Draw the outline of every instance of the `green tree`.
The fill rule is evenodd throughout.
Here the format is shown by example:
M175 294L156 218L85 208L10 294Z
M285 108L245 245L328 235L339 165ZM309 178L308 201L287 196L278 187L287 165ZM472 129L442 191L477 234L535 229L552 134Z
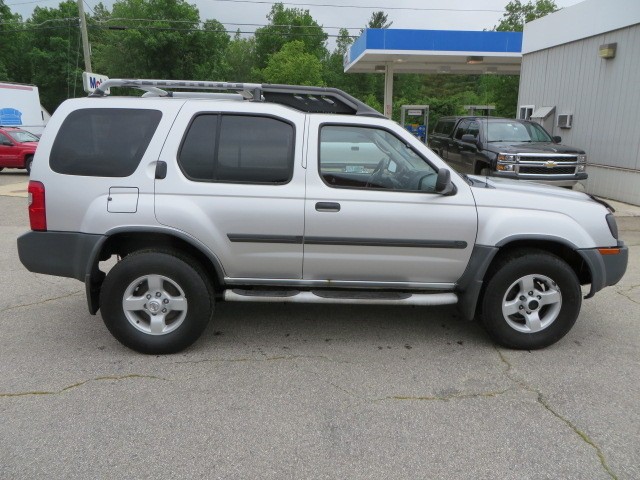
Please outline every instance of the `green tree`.
M305 52L305 45L302 41L296 40L284 45L281 50L270 57L267 66L260 72L265 81L269 83L288 83L302 85L323 85L322 72L322 64L320 60L312 54Z
M193 40L194 78L206 80L222 80L226 78L229 71L228 56L228 49L230 45L230 38L224 26L216 20L206 20L203 26L202 34L197 34Z
M522 31L525 23L542 17L559 9L553 0L531 0L525 4L518 0L512 0L505 7L505 12L499 24L493 27L497 31ZM517 103L519 87L519 76L485 76L480 82L480 87L485 89L487 96L493 98L496 105L496 115L515 117L517 112Z
M17 81L18 73L14 70L18 60L17 56L21 53L19 46L22 42L23 38L22 18L18 15L12 13L10 7L5 4L4 0L0 0L0 45L3 45L0 49L0 80L9 81Z
M260 69L267 65L270 56L280 51L285 44L294 41L299 41L303 43L304 51L314 55L319 59L324 58L327 52L325 44L328 36L320 25L313 19L308 10L293 8L285 8L282 3L275 3L267 17L270 24L255 31L257 64Z
M25 29L27 33L24 44L24 48L22 61L26 60L27 78L19 80L28 83L33 83L39 87L41 103L51 112L63 101L68 98L84 95L81 79L82 65L81 61L82 55L80 36L78 25L78 11L76 1L68 0L60 3L57 8L36 7L30 19L26 21Z
M499 24L493 27L495 31L523 31L524 24L554 12L559 8L553 0L530 0L526 3L523 3L519 0L511 0L505 7L505 12Z
M187 79L202 76L209 78L224 76L226 66L224 59L229 42L229 37L220 23L214 20L210 20L201 25L198 9L184 0L115 0L111 15L118 23L109 20L106 24L110 30L105 31L101 44L94 46L95 58L95 70L112 77L134 77Z
M256 80L254 73L257 64L256 59L256 43L254 37L248 38L241 38L239 31L236 33L227 50L226 60L228 67L227 80L238 82L252 82Z
M386 29L392 26L393 22L388 22L388 15L381 11L377 11L372 13L371 17L367 25L367 28Z

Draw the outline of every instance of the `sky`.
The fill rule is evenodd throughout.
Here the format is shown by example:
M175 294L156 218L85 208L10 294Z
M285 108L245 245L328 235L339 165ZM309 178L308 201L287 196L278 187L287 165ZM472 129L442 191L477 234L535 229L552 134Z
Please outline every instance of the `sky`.
M383 10L388 16L388 20L393 22L392 28L412 29L457 30L478 30L489 29L498 24L502 16L502 11L509 0L395 0L391 2L387 0L291 0L291 2L281 2L287 7L309 10L312 17L322 26L329 35L337 35L340 27L348 28L351 34L358 36L360 28L364 27L374 11ZM271 8L272 2L260 0L220 0L197 0L188 2L196 5L200 12L201 20L215 19L221 22L230 30L252 31L268 22L266 17ZM25 19L29 17L36 6L55 8L60 0L5 0L5 4ZM582 0L554 0L559 7L568 7ZM91 14L91 8L97 4L99 0L84 0L86 13ZM336 41L330 37L328 47L332 50ZM102 0L106 6L111 7L113 0Z

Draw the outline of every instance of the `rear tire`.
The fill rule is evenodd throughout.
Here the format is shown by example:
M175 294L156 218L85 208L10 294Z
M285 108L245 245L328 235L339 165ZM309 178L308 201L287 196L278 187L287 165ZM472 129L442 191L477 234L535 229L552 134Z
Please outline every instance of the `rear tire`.
M25 168L28 174L30 174L33 160L33 155L30 155L25 158Z
M148 354L169 354L183 350L195 342L205 329L213 312L214 302L209 278L196 261L175 251L145 250L127 255L111 269L101 288L100 307L104 323L118 341L137 352Z
M524 249L509 253L500 259L487 283L482 305L482 323L494 341L503 346L516 349L540 349L553 344L566 335L574 324L580 311L582 295L579 281L575 273L567 263L555 255L537 249Z

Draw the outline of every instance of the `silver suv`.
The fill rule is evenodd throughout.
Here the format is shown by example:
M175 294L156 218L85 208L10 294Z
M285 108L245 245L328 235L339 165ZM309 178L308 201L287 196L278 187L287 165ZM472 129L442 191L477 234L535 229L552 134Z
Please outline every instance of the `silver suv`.
M18 238L19 257L29 271L73 278L85 282L90 314L100 311L107 327L124 345L143 353L172 353L191 345L204 330L218 301L343 303L415 305L457 305L464 319L479 318L496 343L513 348L533 349L548 346L563 337L576 321L581 305L581 285L591 284L587 299L604 287L618 282L626 270L628 251L619 236L609 205L585 194L532 183L459 175L400 126L338 89L312 87L161 80L109 80L88 98L64 101L50 121L35 156L29 189L29 213L32 231ZM118 86L146 90L142 98L109 96L105 92ZM106 273L101 270L101 262L114 257L119 261Z

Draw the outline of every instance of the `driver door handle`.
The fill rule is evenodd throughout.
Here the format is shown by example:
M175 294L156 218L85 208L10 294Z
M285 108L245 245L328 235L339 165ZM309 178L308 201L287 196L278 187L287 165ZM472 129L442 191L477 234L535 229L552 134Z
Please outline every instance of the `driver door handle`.
M339 203L333 202L317 202L315 206L316 211L321 212L339 212L341 207Z

